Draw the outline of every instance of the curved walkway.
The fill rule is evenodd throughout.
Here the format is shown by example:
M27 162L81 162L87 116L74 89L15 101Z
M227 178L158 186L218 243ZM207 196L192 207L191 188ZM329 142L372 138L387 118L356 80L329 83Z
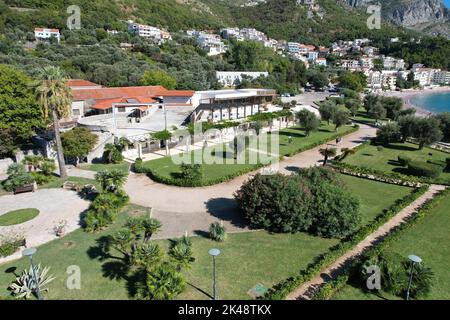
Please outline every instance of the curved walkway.
M80 198L76 192L59 189L42 189L33 193L29 193L16 195L8 195L0 197L0 215L4 214L10 211L15 210L29 208L35 208L40 211L39 215L35 218L22 224L13 226L3 227L0 226L0 235L6 235L10 233L25 235L27 246L32 247L38 246L57 238L52 230L62 220L67 221L66 233L71 232L80 227L80 215L89 207L89 202ZM0 258L0 264L9 261L19 258L21 253L17 253L6 258Z
M320 275L305 283L298 288L285 299L290 300L309 300L320 287L342 273L343 269L355 258L359 255L366 249L372 246L381 240L386 236L394 229L400 225L427 201L434 197L435 194L440 191L445 189L445 186L431 185L428 191L408 206L377 230L371 234L358 244L351 250L339 258L330 266L322 271Z
M129 196L132 203L152 208L154 217L160 219L163 225L163 230L158 236L162 237L179 236L187 232L191 234L195 232L202 232L207 231L212 221L223 220L228 231L242 231L246 229L237 211L237 207L233 195L248 178L260 171L259 170L234 179L228 182L208 187L194 188L184 188L160 184L153 181L146 176L130 173L125 189ZM322 164L323 158L318 149L328 146L338 147L339 151L343 148L353 148L376 135L376 128L365 125L360 125L360 130L343 137L343 141L337 146L332 142L298 154L290 158L287 158L279 164L281 173L291 173L301 167L308 167Z

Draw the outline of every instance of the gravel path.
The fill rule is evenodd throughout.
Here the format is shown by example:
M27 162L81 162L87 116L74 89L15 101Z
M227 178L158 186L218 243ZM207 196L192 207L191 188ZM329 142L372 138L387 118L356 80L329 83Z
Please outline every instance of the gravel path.
M341 274L346 265L365 250L384 238L387 235L395 228L400 225L422 205L434 196L437 192L445 189L445 186L431 185L428 191L404 209L381 227L358 244L351 250L339 258L330 266L322 271L320 275L305 283L298 288L287 297L287 300L309 300L318 289L327 282Z
M33 193L29 193L16 195L8 195L0 197L0 215L4 214L10 211L15 210L29 208L35 208L40 211L39 215L35 218L22 224L13 226L4 227L0 227L0 234L5 235L11 232L23 234L25 236L28 247L33 247L41 245L57 238L53 232L53 228L62 220L67 220L67 226L66 231L71 232L80 227L80 214L84 212L89 206L89 202L80 198L76 192L68 191L61 189L42 189ZM9 261L19 258L21 253L19 252L7 258L0 258L0 264Z
M195 188L183 188L156 183L144 175L130 173L125 189L134 204L153 208L153 216L161 220L163 227L160 236L170 237L183 235L186 231L190 234L202 232L206 232L212 222L222 220L229 231L242 231L247 230L237 210L237 205L232 194L248 179L259 171L243 175L228 182L207 187ZM304 152L280 162L280 172L287 174L294 172L299 168L313 166L322 164L323 159L318 150L328 145L336 147L334 142ZM358 131L344 137L342 142L337 146L338 149L345 148L353 148L370 138L375 136L376 129L362 124Z

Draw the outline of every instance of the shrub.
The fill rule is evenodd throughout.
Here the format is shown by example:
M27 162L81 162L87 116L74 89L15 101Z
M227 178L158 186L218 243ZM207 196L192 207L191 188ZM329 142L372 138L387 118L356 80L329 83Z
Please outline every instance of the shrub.
M133 167L134 172L139 173L145 173L145 169L144 167L142 158L137 158L139 159L136 159L134 164Z
M291 177L280 174L270 175L264 175L258 174L242 185L242 187L236 192L235 196L243 213L244 217L248 219L251 225L256 228L262 228L270 231L279 232L288 232L305 231L311 226L312 222L311 213L309 209L310 205L311 193L306 183L297 177Z
M446 161L442 161L433 159L429 159L428 161L427 159L427 163L438 166L443 167L441 168L445 169L447 164L446 165Z
M23 185L32 183L34 181L32 175L25 170L25 166L21 164L11 164L8 168L7 170L8 178L3 182L3 186L5 190L10 192L15 190L15 188Z
M32 172L31 175L33 179L38 185L42 185L47 183L51 181L52 179L52 177L46 175L41 172Z
M382 252L369 258L362 264L366 266L371 265L376 265L380 267L381 275L381 281L383 284L383 290L391 293L397 296L404 297L406 293L409 284L411 263L408 259L396 253ZM425 297L429 294L432 284L433 272L422 263L414 265L413 276L413 281L411 285L410 296L414 298ZM363 271L362 276L364 281L367 275L366 276Z
M405 167L408 166L409 163L412 159L409 157L405 155L400 154L399 156L398 154L398 161L400 164L400 165Z
M333 184L326 182L311 186L313 193L313 205L310 210L315 213L313 218L312 231L313 234L328 238L335 237L341 238L346 236L357 228L361 219L359 211L359 201L348 191L343 188Z
M188 164L182 163L180 167L181 171L179 175L180 179L185 182L188 183L193 183L198 182L202 180L202 172L201 165L199 164Z
M450 171L450 157L448 158L446 158L446 170L449 171Z
M209 235L211 239L218 242L222 242L225 241L226 237L226 230L223 224L223 222L214 222L216 223L212 223L209 229Z
M105 147L102 157L104 163L111 164L117 164L123 161L124 158L122 154L122 149L121 145L113 144L106 144Z
M91 205L89 209L84 218L84 224L86 232L93 232L101 230L105 228L116 220L117 215L124 206L128 203L129 199L125 192L121 191L115 192L104 192L98 195Z
M49 176L51 176L56 169L56 165L54 160L52 159L44 159L40 165L40 169L44 175Z
M416 176L425 177L435 178L439 177L443 170L443 168L442 167L424 162L418 161L410 161L408 164L408 169L409 173Z
M8 233L0 235L0 257L6 257L11 255L15 253L20 247L24 245L25 239L22 235L17 234L13 233Z
M325 237L343 237L355 230L359 223L359 201L346 190L334 171L330 169L316 167L299 171L298 175L289 176L277 175L265 176L257 175L252 179L246 182L236 194L236 198L244 215L254 227L276 232L292 232L307 231Z
M384 150L384 147L382 146L377 146L377 150L380 152Z

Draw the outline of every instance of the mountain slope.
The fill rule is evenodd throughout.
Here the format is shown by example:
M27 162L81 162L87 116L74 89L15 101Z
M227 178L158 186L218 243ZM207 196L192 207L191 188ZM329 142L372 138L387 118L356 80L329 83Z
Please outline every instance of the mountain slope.
M0 7L11 8L0 12L0 32L2 27L2 19L9 30L21 30L28 33L36 26L46 26L65 30L67 16L66 9L69 5L76 4L81 7L81 21L84 28L100 28L125 30L125 20L132 19L142 23L166 28L170 31L186 30L191 28L202 29L219 29L226 26L253 27L265 32L272 38L288 40L293 40L325 44L340 38L347 39L372 35L378 32L369 30L366 25L367 15L362 9L352 8L340 1L332 0L316 0L316 6L312 7L303 4L303 1L291 0L168 0L98 0L94 1L88 0L0 0ZM17 10L17 7L37 10L29 11ZM392 27L386 26L383 31L393 31Z
M450 35L450 11L444 5L441 0L358 0L345 0L348 5L355 7L367 7L368 5L381 3L383 17L388 20L398 25L416 30L419 30L429 34L440 34L449 37Z

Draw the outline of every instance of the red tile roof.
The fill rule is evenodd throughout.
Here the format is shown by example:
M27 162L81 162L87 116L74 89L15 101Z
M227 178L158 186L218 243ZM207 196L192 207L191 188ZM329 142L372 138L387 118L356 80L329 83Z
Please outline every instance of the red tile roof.
M73 101L81 101L94 100L94 104L90 108L103 110L110 109L113 103L156 103L158 97L192 97L195 92L188 90L168 90L161 86L142 86L138 87L126 87L104 88L97 88L97 87L82 89L77 89L73 91ZM84 80L72 80L76 84L84 86L93 86L97 84L89 82L84 82Z
M80 79L70 79L67 81L67 85L70 87L100 87L102 86L86 80Z
M94 100L98 100L120 98L150 97L162 96L160 95L168 90L161 86L142 86L140 87L120 87L108 88L86 89L78 90L72 93L75 101Z

